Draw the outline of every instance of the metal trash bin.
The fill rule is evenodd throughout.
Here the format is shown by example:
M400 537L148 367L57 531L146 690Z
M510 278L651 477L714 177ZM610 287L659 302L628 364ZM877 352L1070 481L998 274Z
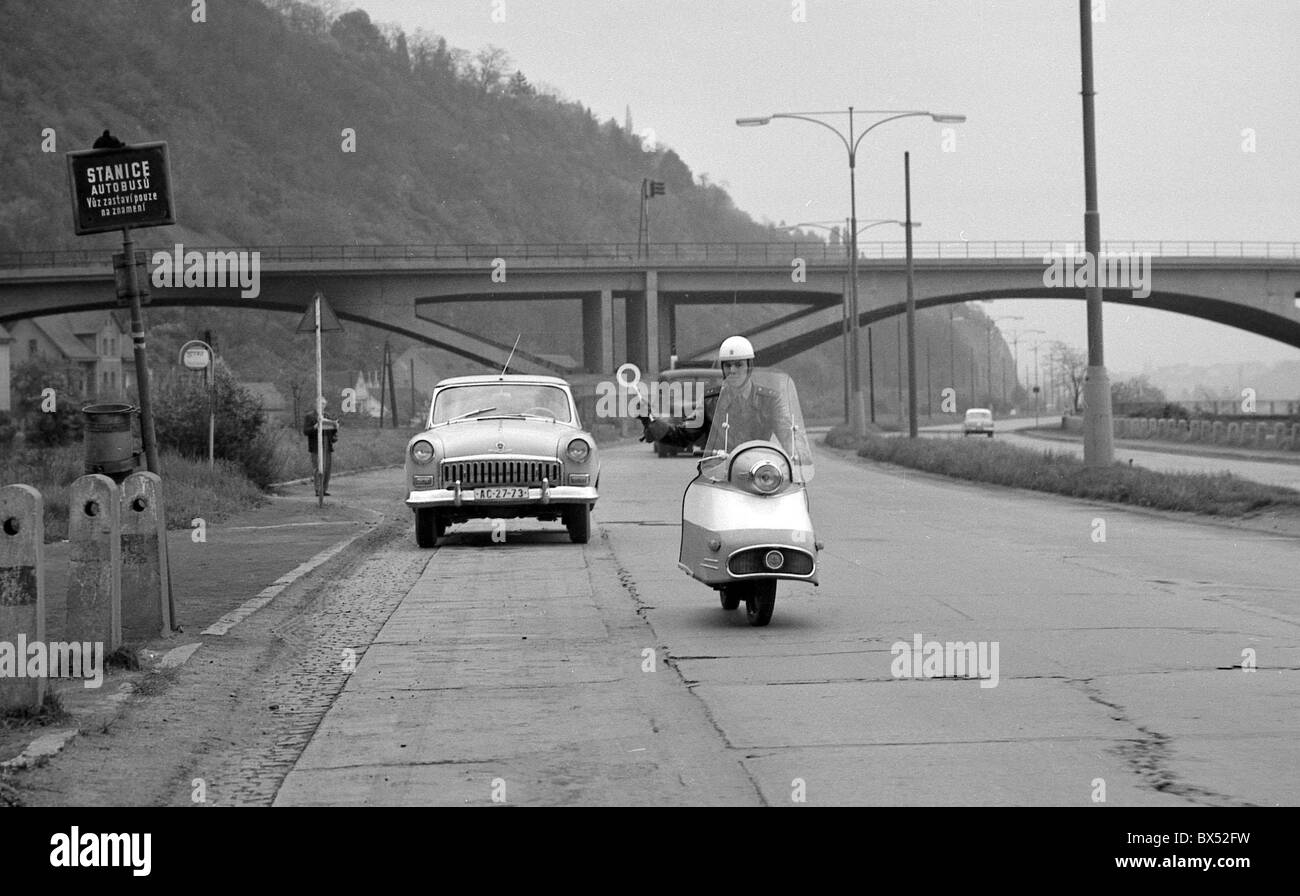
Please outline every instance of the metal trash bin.
M103 474L118 481L124 479L139 467L141 454L136 450L132 427L132 416L140 411L133 405L115 403L90 405L82 408L82 412L85 417L85 469L87 474Z

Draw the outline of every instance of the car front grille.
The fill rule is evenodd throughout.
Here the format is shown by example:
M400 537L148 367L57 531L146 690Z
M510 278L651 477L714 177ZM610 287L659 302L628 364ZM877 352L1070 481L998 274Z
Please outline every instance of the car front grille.
M813 571L813 557L809 554L786 547L762 547L740 551L732 556L728 562L728 569L731 574L737 576L765 573L775 573L806 576ZM778 550L784 555L784 561L780 569L770 570L765 566L764 557L771 550Z
M452 487L456 481L460 481L462 488L471 488L479 486L514 485L540 487L544 477L551 486L559 485L562 469L561 464L557 462L514 460L450 461L441 463L441 481L444 487Z

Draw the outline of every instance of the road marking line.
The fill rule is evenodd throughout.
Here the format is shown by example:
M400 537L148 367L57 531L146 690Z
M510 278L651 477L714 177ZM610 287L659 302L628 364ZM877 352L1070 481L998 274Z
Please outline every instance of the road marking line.
M190 644L182 645L169 651L164 655L159 663L159 668L165 669L178 667L186 663L197 649L202 646L202 642L195 642Z
M270 586L238 608L222 616L214 623L199 634L208 636L224 636L237 624L264 606L296 580L329 560L367 532L361 532L320 553L279 578Z
M355 525L356 521L352 520L341 520L343 521L321 522L310 522L279 524L263 526L245 526L223 527L225 531L243 531L272 529L305 527L310 526L330 526Z

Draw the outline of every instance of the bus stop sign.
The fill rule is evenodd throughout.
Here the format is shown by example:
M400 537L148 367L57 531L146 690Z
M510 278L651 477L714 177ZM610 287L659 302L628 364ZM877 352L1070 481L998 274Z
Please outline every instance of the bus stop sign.
M66 154L74 211L75 234L80 235L131 228L153 227L174 224L175 218L170 192L170 178L166 142L154 142L126 146L121 148L72 151Z

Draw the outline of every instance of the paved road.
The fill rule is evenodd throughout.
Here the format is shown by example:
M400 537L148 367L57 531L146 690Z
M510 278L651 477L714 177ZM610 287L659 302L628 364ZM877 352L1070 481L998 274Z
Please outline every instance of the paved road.
M571 545L558 527L511 522L505 544L494 543L486 524L455 530L445 547L420 553L409 532L387 548L386 568L420 570L376 585L372 563L333 584L336 593L391 601L394 607L277 791L276 804L765 804L1090 805L1102 794L1109 805L1300 805L1300 719L1296 672L1300 665L1295 539L1188 523L1081 502L952 482L822 454L811 495L824 550L821 587L782 584L772 625L757 629L675 568L681 491L695 466L688 458L659 459L641 444L606 451L596 536L588 546ZM896 676L894 643L975 642L997 652L997 686L963 677ZM393 477L354 478L360 492L378 493Z

